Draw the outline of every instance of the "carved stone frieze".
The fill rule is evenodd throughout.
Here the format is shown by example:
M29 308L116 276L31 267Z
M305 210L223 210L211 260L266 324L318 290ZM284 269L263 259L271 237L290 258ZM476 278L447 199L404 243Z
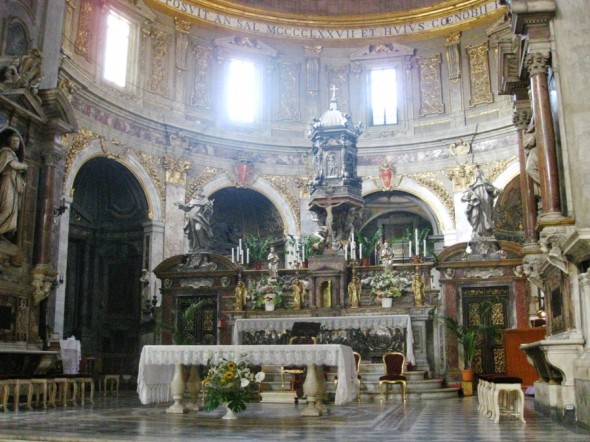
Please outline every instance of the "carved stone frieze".
M453 156L466 155L472 152L471 146L471 143L468 142L463 140L464 139L459 138L453 144L452 142L449 146L449 150L450 152Z
M169 34L164 31L157 31L152 33L152 59L151 74L148 87L151 92L157 93L165 96L167 92L166 79L166 71L168 51L168 46Z
M469 184L473 181L474 177L474 172L477 166L474 164L459 164L459 165L449 169L445 169L444 172L449 178L452 182L454 192L461 192L465 190Z
M166 182L169 183L179 185L186 185L186 177L188 170L190 170L192 163L191 161L185 161L179 160L169 156L165 156L163 163L164 170L166 171Z
M440 70L441 60L441 54L430 57L417 57L417 61L419 69L420 83L420 96L421 104L419 112L420 116L444 113L444 105L442 97L442 87Z
M195 45L192 50L194 57L195 71L191 101L191 105L207 109L211 109L212 102L210 90L210 69L212 53L211 48Z
M504 272L502 268L487 267L485 268L469 268L464 271L464 276L468 278L472 278L487 279L494 277L500 277L504 275Z
M447 190L442 182L436 178L436 174L432 172L424 172L422 173L406 175L410 178L430 190L438 196L443 204L447 209L451 218L455 220L455 213L452 195Z
M488 54L488 44L485 42L479 45L468 47L466 50L468 60L471 95L469 102L470 107L474 107L480 104L493 103L493 94L491 90L491 84Z

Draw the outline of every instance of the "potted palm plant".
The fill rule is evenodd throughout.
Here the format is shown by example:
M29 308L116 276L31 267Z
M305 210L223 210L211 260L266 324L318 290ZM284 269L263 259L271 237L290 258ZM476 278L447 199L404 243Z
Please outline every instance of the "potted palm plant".
M249 258L254 264L255 268L258 270L262 269L263 265L268 255L270 247L270 238L263 238L253 235L249 235L244 238L244 247L248 250Z
M480 340L486 337L489 339L496 339L500 333L499 327L495 325L488 325L482 322L470 324L462 324L456 318L449 316L444 316L441 319L445 324L448 331L456 338L458 343L463 348L464 368L462 371L462 377L464 381L472 381L474 375L472 366ZM485 314L492 306L492 302L486 301L478 304L479 318L484 318Z
M359 246L359 250L362 250L361 259L362 266L368 266L370 263L370 256L374 253L376 245L382 238L382 226L380 226L372 235L366 236L360 233L361 232L357 233L356 238L357 243Z

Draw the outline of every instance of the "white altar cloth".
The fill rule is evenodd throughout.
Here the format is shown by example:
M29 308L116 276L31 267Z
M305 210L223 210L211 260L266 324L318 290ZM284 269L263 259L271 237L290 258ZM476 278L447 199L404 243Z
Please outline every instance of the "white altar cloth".
M73 337L69 338L64 340L60 340L60 352L62 360L64 374L78 374L79 370L79 366L81 358L81 342Z
M170 385L174 374L174 368L175 364L193 365L206 364L210 359L214 362L222 358L233 360L245 360L256 365L306 365L310 364L334 366L338 367L338 383L336 391L335 404L340 405L354 400L356 396L357 376L352 349L347 346L335 344L316 345L224 345L147 345L143 347L139 363L137 391L142 404L168 402L172 400Z
M373 329L383 326L390 328L406 328L406 361L410 362L412 365L416 365L413 349L413 336L411 324L411 319L409 315L367 315L365 316L341 316L333 317L267 318L241 319L236 319L233 330L232 343L237 345L241 343L241 332L246 331L269 330L290 330L295 322L320 322L323 328L328 330L347 329Z

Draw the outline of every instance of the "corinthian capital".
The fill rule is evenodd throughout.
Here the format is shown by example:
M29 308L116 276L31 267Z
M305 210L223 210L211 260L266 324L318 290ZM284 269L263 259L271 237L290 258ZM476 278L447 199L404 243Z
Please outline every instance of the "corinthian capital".
M520 109L518 110L514 110L513 115L513 123L517 129L521 129L522 130L526 129L529 124L531 120L532 113L530 109Z
M544 54L537 52L526 55L525 60L525 66L528 71L530 76L533 76L539 74L547 74L547 69L549 65L549 55Z

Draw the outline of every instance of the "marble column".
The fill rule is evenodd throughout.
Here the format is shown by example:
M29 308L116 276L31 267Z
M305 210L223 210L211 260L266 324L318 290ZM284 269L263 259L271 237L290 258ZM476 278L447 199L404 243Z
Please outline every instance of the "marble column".
M58 159L56 154L50 152L44 153L44 167L42 171L42 183L40 187L40 197L38 213L36 237L34 256L34 263L36 267L46 267L51 265L52 253L53 228L54 212L55 176L55 165Z
M524 133L531 119L531 113L529 108L523 108L524 105L523 100L515 100L515 108L513 120L517 130L519 149L520 175L521 200L523 211L523 228L525 239L525 244L522 251L526 254L535 253L540 253L540 248L538 244L538 233L535 228L537 221L537 211L534 190L534 183L532 179L528 174L526 170L526 155L524 143Z
M556 221L564 218L561 211L560 192L560 187L557 163L554 127L551 113L548 89L548 76L547 71L549 64L549 56L539 52L527 54L525 60L525 66L529 71L533 110L535 121L535 133L539 162L539 169L541 181L542 211L539 221Z

